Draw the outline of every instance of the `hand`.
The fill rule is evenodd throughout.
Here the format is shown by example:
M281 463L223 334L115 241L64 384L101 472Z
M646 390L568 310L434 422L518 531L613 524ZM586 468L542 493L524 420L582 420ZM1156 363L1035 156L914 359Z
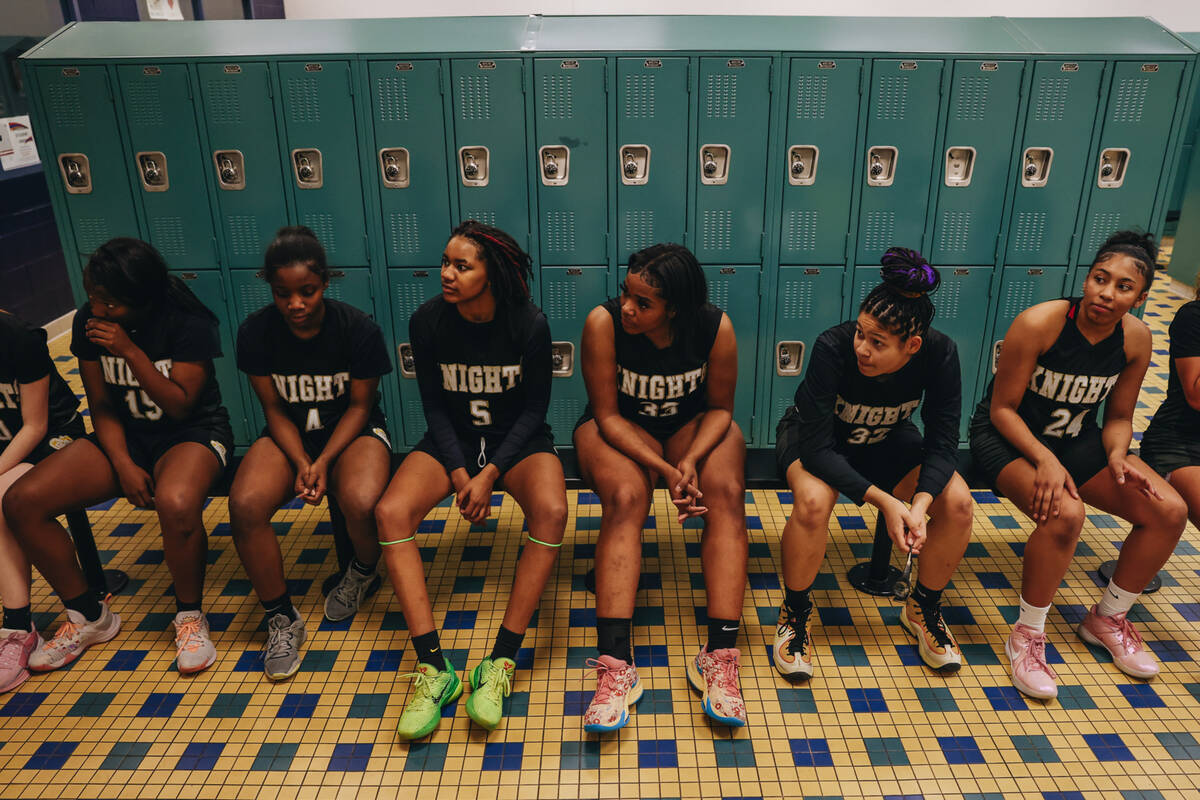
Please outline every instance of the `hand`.
M486 468L474 477L469 479L456 495L456 502L462 516L473 524L481 524L490 516L491 504L491 498L494 480L491 476L491 470Z
M1150 477L1126 460L1125 454L1110 456L1109 467L1117 483L1122 486L1133 488L1139 491L1146 497L1160 500L1164 499L1151 481Z
M115 356L126 358L136 347L129 338L123 327L116 323L93 317L88 320L85 325L85 334L91 342L106 349Z
M1068 472L1057 459L1052 458L1039 463L1036 468L1033 496L1030 509L1033 518L1036 522L1059 516L1061 508L1061 502L1064 489L1071 497L1078 499L1079 495L1073 480Z
M328 476L328 466L323 460L317 459L304 470L298 473L296 486L298 491L298 495L306 504L315 505L320 503L326 493Z
M131 462L129 465L117 471L119 482L122 492L129 502L135 506L145 508L154 508L154 491L152 477L144 470Z
M663 476L667 484L672 503L677 507L679 523L689 518L702 516L708 509L699 502L704 495L699 489L695 464L686 458L680 462L678 467L668 471Z
M926 539L926 520L923 512L917 513L905 503L889 495L880 508L880 512L884 517L889 536L900 551L906 554L911 551L918 555Z

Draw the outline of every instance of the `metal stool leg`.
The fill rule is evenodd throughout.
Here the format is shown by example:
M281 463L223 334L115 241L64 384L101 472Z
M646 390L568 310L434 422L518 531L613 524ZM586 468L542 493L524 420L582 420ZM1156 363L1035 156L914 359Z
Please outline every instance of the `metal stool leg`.
M892 542L888 534L884 515L880 513L877 519L871 559L857 564L848 571L848 580L852 586L862 592L877 596L891 596L893 586L900 576L900 571L890 564L892 548Z
M1097 573L1102 579L1107 582L1111 580L1116 568L1117 560L1109 560L1098 566ZM1162 587L1162 580L1160 575L1156 574L1142 591L1143 595L1155 592Z
M123 571L115 569L103 569L86 510L81 509L66 513L69 532L74 542L79 561L90 588L102 597L108 594L117 594L127 586L129 581L128 575Z

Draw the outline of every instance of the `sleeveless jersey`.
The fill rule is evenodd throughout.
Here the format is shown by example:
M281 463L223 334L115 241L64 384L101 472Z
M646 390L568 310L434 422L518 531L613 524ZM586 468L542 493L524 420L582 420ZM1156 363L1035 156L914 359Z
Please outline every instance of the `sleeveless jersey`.
M56 368L49 354L46 330L28 324L7 312L0 312L0 452L23 426L20 384L31 384L43 378L49 377L48 416L48 435L52 436L62 431L77 415L78 400Z

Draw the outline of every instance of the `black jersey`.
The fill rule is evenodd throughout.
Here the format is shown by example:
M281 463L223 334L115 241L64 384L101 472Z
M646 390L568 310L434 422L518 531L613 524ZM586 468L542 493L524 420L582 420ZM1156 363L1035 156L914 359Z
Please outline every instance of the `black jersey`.
M814 343L804 379L796 390L792 417L801 428L800 455L804 468L860 505L871 483L848 462L846 455L887 440L899 428L916 428L910 418L919 406L924 424L924 453L916 491L938 496L955 471L961 406L960 366L956 346L950 338L934 329L927 330L921 347L899 371L868 378L860 372L854 350L856 323L849 320L823 332Z
M302 339L294 335L276 306L272 304L250 315L239 328L237 340L237 363L240 370L254 376L270 376L291 420L302 433L334 428L349 406L351 379L375 379L392 371L392 365L380 327L365 313L345 303L326 298L322 328L313 338ZM379 395L376 391L373 412L379 409Z
M549 406L552 373L550 328L544 315L531 301L515 309L499 310L493 320L481 323L468 321L440 295L422 304L410 319L409 328L417 378L430 435L443 456L442 462L451 470L466 466L460 439L482 437L499 446L486 448L493 453L489 460L503 473L513 464L513 459L535 434L546 431L545 417Z
M1170 347L1169 354L1169 373L1166 397L1156 412L1146 435L1169 432L1173 436L1200 441L1200 412L1189 405L1181 383L1176 364L1177 359L1200 357L1200 300L1193 300L1179 308L1169 328Z
M28 324L7 312L0 312L0 452L24 425L20 403L20 386L49 377L49 396L48 431L51 435L60 431L77 415L78 401L54 365L49 353L45 329Z
M1036 366L1017 409L1019 415L1035 436L1047 443L1078 437L1085 429L1096 426L1096 410L1109 394L1127 363L1124 347L1123 323L1118 323L1113 334L1093 345L1079 331L1077 321L1080 305L1079 298L1071 298L1069 302L1065 323L1054 344L1038 357ZM972 426L990 421L990 406L994 383L994 377L972 418Z
M228 423L228 413L222 405L220 391L211 365L190 416L183 420L171 420L143 389L124 358L118 357L87 339L84 326L92 316L90 305L85 303L74 316L71 350L81 361L98 361L101 368L103 380L114 412L127 430L145 434L170 433L180 428L210 421ZM169 378L175 362L204 363L222 356L217 321L200 315L172 309L157 311L148 318L125 330L131 341L148 356L158 371Z
M710 354L716 339L723 313L720 309L710 304L701 309L695 330L684 341L676 341L660 350L643 334L627 334L622 327L619 297L604 302L603 306L613 319L618 409L621 416L634 422L657 438L663 439L670 436L707 409L707 380Z

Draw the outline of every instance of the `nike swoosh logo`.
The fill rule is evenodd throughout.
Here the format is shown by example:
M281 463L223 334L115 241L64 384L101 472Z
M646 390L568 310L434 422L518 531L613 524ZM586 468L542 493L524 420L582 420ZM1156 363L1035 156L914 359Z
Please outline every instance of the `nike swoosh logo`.
M722 631L729 632L735 632L739 630L739 627L730 627L722 626Z

